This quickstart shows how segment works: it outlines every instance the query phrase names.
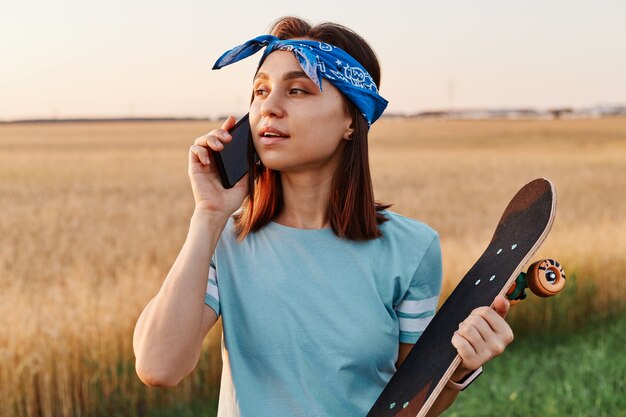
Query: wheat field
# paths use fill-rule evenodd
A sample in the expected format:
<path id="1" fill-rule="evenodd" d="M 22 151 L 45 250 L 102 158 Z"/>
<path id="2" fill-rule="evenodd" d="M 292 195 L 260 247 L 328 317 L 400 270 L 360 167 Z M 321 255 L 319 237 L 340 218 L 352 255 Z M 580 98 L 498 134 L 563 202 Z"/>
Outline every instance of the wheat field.
<path id="1" fill-rule="evenodd" d="M 0 416 L 54 416 L 111 415 L 116 410 L 128 410 L 122 415 L 142 415 L 157 406 L 215 395 L 220 369 L 219 328 L 213 329 L 206 341 L 206 351 L 197 370 L 176 389 L 145 388 L 133 374 L 132 331 L 139 313 L 159 288 L 184 241 L 194 205 L 187 175 L 187 151 L 194 138 L 214 128 L 216 122 L 67 123 L 0 126 Z M 444 263 L 444 295 L 448 294 L 486 247 L 506 203 L 522 185 L 538 176 L 553 180 L 558 194 L 557 216 L 550 235 L 535 257 L 553 256 L 564 264 L 572 283 L 555 300 L 527 300 L 509 315 L 515 332 L 540 331 L 542 327 L 562 327 L 572 331 L 590 319 L 620 314 L 624 309 L 626 257 L 626 118 L 589 120 L 451 121 L 439 120 L 383 119 L 371 128 L 370 149 L 372 170 L 377 200 L 394 204 L 390 210 L 427 222 L 441 233 Z"/>

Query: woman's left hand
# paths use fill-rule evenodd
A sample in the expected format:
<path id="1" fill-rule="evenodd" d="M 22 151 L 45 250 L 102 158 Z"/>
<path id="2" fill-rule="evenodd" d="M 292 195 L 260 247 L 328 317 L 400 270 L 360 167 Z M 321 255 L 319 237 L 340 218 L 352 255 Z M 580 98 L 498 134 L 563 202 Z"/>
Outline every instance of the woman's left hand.
<path id="1" fill-rule="evenodd" d="M 513 332 L 504 318 L 509 311 L 510 303 L 504 296 L 498 295 L 495 300 L 492 307 L 481 307 L 476 309 L 460 324 L 459 329 L 453 334 L 452 343 L 463 360 L 452 376 L 452 381 L 458 381 L 471 372 L 477 369 L 494 357 L 503 353 L 506 348 L 514 339 Z"/>

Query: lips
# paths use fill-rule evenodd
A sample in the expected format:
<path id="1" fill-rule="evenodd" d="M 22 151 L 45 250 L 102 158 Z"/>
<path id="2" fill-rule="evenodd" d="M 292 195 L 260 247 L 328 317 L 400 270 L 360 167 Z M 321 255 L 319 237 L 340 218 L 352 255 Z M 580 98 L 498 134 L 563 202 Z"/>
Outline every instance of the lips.
<path id="1" fill-rule="evenodd" d="M 274 127 L 270 126 L 264 126 L 257 131 L 259 135 L 261 144 L 268 145 L 285 140 L 289 138 L 288 134 Z"/>

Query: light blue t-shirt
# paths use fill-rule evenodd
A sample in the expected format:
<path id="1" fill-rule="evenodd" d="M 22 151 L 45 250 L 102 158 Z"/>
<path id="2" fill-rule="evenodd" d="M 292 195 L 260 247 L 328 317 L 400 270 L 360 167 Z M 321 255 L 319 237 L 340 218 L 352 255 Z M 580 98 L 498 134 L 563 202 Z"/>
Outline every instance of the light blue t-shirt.
<path id="1" fill-rule="evenodd" d="M 365 416 L 395 371 L 399 342 L 415 343 L 435 313 L 441 288 L 442 268 L 439 235 L 427 225 L 389 211 L 383 211 L 389 220 L 380 226 L 384 237 L 364 242 L 356 242 L 336 237 L 330 228 L 314 230 L 292 228 L 273 222 L 239 242 L 234 236 L 232 217 L 222 233 L 212 260 L 205 302 L 223 317 L 222 359 L 223 365 L 218 417 L 290 417 Z"/>

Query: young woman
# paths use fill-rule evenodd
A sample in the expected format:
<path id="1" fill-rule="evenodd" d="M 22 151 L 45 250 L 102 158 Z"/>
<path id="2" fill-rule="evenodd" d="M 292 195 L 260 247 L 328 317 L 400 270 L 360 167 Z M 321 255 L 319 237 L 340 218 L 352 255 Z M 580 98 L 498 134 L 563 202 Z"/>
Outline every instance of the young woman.
<path id="1" fill-rule="evenodd" d="M 442 277 L 439 235 L 427 225 L 386 210 L 389 206 L 375 203 L 369 169 L 367 139 L 369 126 L 381 115 L 387 103 L 378 93 L 380 69 L 374 52 L 360 36 L 340 25 L 326 23 L 313 27 L 296 17 L 279 18 L 268 35 L 261 36 L 225 53 L 216 64 L 216 69 L 245 58 L 266 47 L 253 81 L 250 121 L 254 144 L 261 160 L 253 176 L 246 176 L 231 189 L 224 189 L 212 161 L 212 152 L 220 151 L 231 138 L 227 132 L 236 122 L 230 116 L 220 128 L 196 139 L 189 152 L 189 175 L 196 204 L 186 242 L 157 295 L 150 301 L 138 320 L 134 337 L 137 374 L 147 385 L 174 386 L 196 367 L 204 338 L 221 313 L 223 324 L 223 367 L 218 416 L 365 416 L 436 311 Z M 455 400 L 460 383 L 513 341 L 512 331 L 503 318 L 510 307 L 505 298 L 499 296 L 493 308 L 476 309 L 461 325 L 451 341 L 464 360 L 432 408 L 431 415 L 438 415 Z"/>

